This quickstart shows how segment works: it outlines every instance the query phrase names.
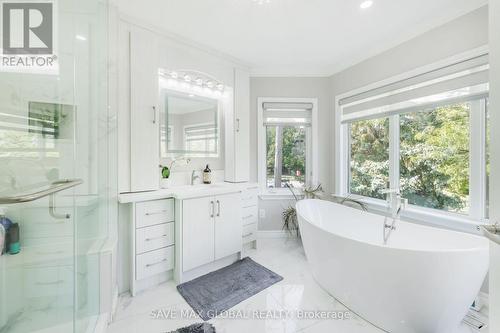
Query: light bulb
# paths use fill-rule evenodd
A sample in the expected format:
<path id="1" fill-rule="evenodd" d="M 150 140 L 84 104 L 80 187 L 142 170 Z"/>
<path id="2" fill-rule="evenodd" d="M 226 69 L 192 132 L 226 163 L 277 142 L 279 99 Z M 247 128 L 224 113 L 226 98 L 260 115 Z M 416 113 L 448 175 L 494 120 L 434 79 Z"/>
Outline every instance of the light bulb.
<path id="1" fill-rule="evenodd" d="M 365 0 L 367 1 L 363 1 L 360 5 L 360 8 L 363 9 L 367 9 L 371 7 L 372 7 L 373 3 L 373 1 L 371 0 Z"/>

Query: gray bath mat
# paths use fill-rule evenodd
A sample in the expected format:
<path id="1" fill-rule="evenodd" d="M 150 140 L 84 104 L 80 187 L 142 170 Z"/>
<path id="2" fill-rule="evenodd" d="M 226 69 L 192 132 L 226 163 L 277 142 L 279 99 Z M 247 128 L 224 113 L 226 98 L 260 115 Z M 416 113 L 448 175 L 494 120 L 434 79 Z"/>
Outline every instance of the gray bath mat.
<path id="1" fill-rule="evenodd" d="M 212 325 L 207 323 L 202 323 L 204 324 L 195 324 L 188 327 L 185 327 L 169 333 L 216 333 L 215 329 Z"/>
<path id="2" fill-rule="evenodd" d="M 247 257 L 231 265 L 177 286 L 178 290 L 187 302 L 200 316 L 205 321 L 210 319 L 238 304 L 265 289 L 282 280 L 282 277 L 264 267 Z"/>

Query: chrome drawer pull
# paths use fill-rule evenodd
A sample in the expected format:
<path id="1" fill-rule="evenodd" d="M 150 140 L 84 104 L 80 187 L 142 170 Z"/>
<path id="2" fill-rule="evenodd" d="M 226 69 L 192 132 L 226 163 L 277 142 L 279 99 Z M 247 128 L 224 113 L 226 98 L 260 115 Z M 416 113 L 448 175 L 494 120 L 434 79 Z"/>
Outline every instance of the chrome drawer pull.
<path id="1" fill-rule="evenodd" d="M 155 266 L 161 264 L 168 261 L 166 260 L 168 259 L 164 259 L 160 261 L 155 263 L 149 264 L 146 265 L 147 268 Z"/>
<path id="2" fill-rule="evenodd" d="M 150 238 L 146 238 L 145 241 L 149 241 L 147 242 L 160 239 L 164 238 L 168 236 L 169 235 L 165 234 L 163 235 L 158 237 Z"/>
<path id="3" fill-rule="evenodd" d="M 148 216 L 161 214 L 169 212 L 167 210 L 163 210 L 158 212 L 147 213 L 144 215 Z"/>
<path id="4" fill-rule="evenodd" d="M 65 282 L 63 281 L 65 280 L 57 280 L 59 281 L 49 282 L 37 282 L 36 285 L 46 286 L 55 285 L 59 285 Z"/>
<path id="5" fill-rule="evenodd" d="M 254 217 L 254 215 L 250 215 L 242 218 L 245 219 L 243 220 L 249 219 L 253 217 Z"/>
<path id="6" fill-rule="evenodd" d="M 245 238 L 253 235 L 253 233 L 250 233 L 243 235 L 243 238 Z"/>

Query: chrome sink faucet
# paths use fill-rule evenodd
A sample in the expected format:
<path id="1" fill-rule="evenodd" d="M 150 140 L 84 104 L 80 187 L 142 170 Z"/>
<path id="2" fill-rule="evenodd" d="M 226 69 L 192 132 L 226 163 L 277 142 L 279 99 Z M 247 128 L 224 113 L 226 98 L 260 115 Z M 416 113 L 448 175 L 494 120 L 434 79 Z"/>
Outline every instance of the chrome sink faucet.
<path id="1" fill-rule="evenodd" d="M 193 170 L 191 176 L 191 185 L 194 185 L 194 181 L 197 179 L 200 179 L 200 176 L 198 175 L 196 175 L 196 170 Z"/>

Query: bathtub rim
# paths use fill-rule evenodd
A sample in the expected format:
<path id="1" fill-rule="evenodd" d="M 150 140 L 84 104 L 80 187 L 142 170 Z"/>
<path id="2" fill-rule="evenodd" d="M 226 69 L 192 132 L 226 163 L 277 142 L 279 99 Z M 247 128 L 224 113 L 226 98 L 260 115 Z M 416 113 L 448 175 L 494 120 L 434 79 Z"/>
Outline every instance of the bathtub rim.
<path id="1" fill-rule="evenodd" d="M 406 223 L 414 225 L 424 229 L 437 229 L 448 232 L 457 234 L 468 237 L 475 238 L 484 242 L 484 246 L 480 246 L 468 248 L 452 249 L 433 249 L 423 248 L 419 249 L 413 248 L 396 247 L 362 240 L 341 235 L 328 230 L 312 222 L 300 213 L 300 206 L 304 205 L 310 202 L 324 202 L 334 206 L 340 206 L 347 210 L 359 212 L 379 217 L 386 217 L 383 215 L 365 211 L 364 211 L 334 202 L 326 200 L 316 199 L 306 199 L 296 202 L 296 212 L 300 222 L 300 218 L 302 219 L 312 226 L 316 228 L 340 238 L 344 240 L 353 241 L 357 243 L 368 245 L 389 250 L 411 252 L 452 253 L 486 252 L 489 256 L 489 243 L 486 237 L 469 233 L 441 228 L 404 220 L 400 220 L 396 223 Z"/>

